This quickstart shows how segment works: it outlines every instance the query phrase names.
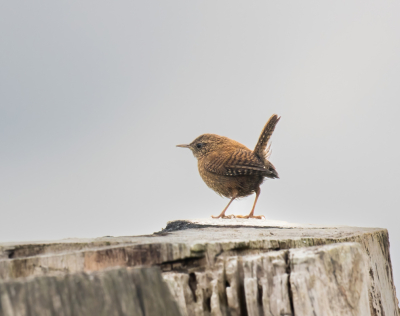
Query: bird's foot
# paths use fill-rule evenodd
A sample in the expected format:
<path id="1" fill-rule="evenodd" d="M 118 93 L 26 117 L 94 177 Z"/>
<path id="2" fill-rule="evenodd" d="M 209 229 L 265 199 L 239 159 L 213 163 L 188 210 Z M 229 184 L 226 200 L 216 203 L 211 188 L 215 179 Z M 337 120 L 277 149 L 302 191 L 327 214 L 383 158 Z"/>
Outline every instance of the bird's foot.
<path id="1" fill-rule="evenodd" d="M 232 214 L 233 215 L 226 215 L 220 216 L 222 215 L 216 216 L 210 216 L 215 219 L 221 218 L 224 219 L 229 219 L 236 218 L 236 216 Z"/>
<path id="2" fill-rule="evenodd" d="M 260 219 L 265 219 L 265 216 L 263 215 L 256 216 L 252 215 L 236 215 L 236 218 L 243 218 L 247 219 L 251 218 Z"/>
<path id="3" fill-rule="evenodd" d="M 226 215 L 221 218 L 227 219 L 231 219 L 236 218 L 236 216 L 232 214 L 230 215 Z"/>

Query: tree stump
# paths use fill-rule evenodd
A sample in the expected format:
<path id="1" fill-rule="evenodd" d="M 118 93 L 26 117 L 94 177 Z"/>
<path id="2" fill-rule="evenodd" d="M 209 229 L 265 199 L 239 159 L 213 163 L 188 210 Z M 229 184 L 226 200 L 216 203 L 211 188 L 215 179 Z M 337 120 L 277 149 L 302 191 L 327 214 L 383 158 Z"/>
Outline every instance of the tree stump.
<path id="1" fill-rule="evenodd" d="M 388 233 L 386 229 L 337 226 L 304 225 L 273 221 L 245 219 L 212 219 L 208 220 L 171 221 L 163 231 L 146 236 L 118 237 L 105 237 L 93 239 L 70 239 L 52 242 L 16 243 L 0 244 L 0 315 L 223 315 L 293 315 L 399 315 L 398 303 L 393 282 Z M 75 298 L 71 293 L 81 293 Z"/>

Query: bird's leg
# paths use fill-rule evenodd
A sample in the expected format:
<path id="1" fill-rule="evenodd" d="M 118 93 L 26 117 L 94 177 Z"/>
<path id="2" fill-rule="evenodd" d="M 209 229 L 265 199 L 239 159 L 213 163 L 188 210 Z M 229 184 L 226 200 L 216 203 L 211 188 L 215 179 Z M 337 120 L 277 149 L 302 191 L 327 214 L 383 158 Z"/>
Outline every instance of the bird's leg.
<path id="1" fill-rule="evenodd" d="M 220 215 L 216 216 L 210 216 L 213 218 L 234 218 L 235 216 L 233 215 L 225 216 L 225 213 L 228 208 L 232 202 L 236 197 L 236 195 L 234 195 L 231 199 L 227 206 L 224 209 L 221 213 Z"/>
<path id="2" fill-rule="evenodd" d="M 259 196 L 261 191 L 259 187 L 256 191 L 256 197 L 254 202 L 253 207 L 249 215 L 245 216 L 241 215 L 236 215 L 236 217 L 241 218 L 254 218 L 261 219 L 266 217 L 264 215 L 256 216 L 252 215 L 254 214 L 255 207 Z"/>

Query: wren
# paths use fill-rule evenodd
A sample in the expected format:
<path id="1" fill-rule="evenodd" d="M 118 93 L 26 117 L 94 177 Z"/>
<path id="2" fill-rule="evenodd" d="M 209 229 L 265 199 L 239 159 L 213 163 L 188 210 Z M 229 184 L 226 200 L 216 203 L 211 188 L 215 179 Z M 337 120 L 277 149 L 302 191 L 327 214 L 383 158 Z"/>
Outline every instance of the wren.
<path id="1" fill-rule="evenodd" d="M 268 160 L 271 153 L 269 141 L 277 123 L 281 119 L 274 113 L 270 118 L 264 127 L 253 151 L 236 141 L 223 136 L 212 134 L 204 134 L 198 137 L 192 142 L 186 145 L 177 145 L 177 147 L 189 148 L 198 161 L 198 168 L 200 175 L 205 183 L 218 194 L 225 197 L 230 198 L 230 202 L 218 216 L 211 216 L 214 218 L 230 218 L 234 217 L 245 218 L 255 218 L 260 219 L 264 216 L 255 216 L 254 212 L 257 201 L 260 194 L 260 186 L 266 178 L 274 179 L 279 177 L 274 165 Z M 225 213 L 229 206 L 235 199 L 251 195 L 253 193 L 257 194 L 251 211 L 247 216 L 237 215 L 226 216 Z"/>

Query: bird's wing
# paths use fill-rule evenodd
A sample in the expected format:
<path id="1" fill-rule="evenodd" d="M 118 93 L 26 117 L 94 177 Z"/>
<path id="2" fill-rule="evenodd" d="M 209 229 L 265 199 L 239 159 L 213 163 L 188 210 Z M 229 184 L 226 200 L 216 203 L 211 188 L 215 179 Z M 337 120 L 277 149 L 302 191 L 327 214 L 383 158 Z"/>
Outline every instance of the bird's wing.
<path id="1" fill-rule="evenodd" d="M 217 152 L 209 155 L 205 158 L 204 165 L 205 169 L 210 172 L 217 174 L 231 176 L 249 175 L 258 174 L 268 174 L 269 170 L 265 168 L 262 162 L 249 150 L 237 149 L 238 150 L 227 152 Z"/>

